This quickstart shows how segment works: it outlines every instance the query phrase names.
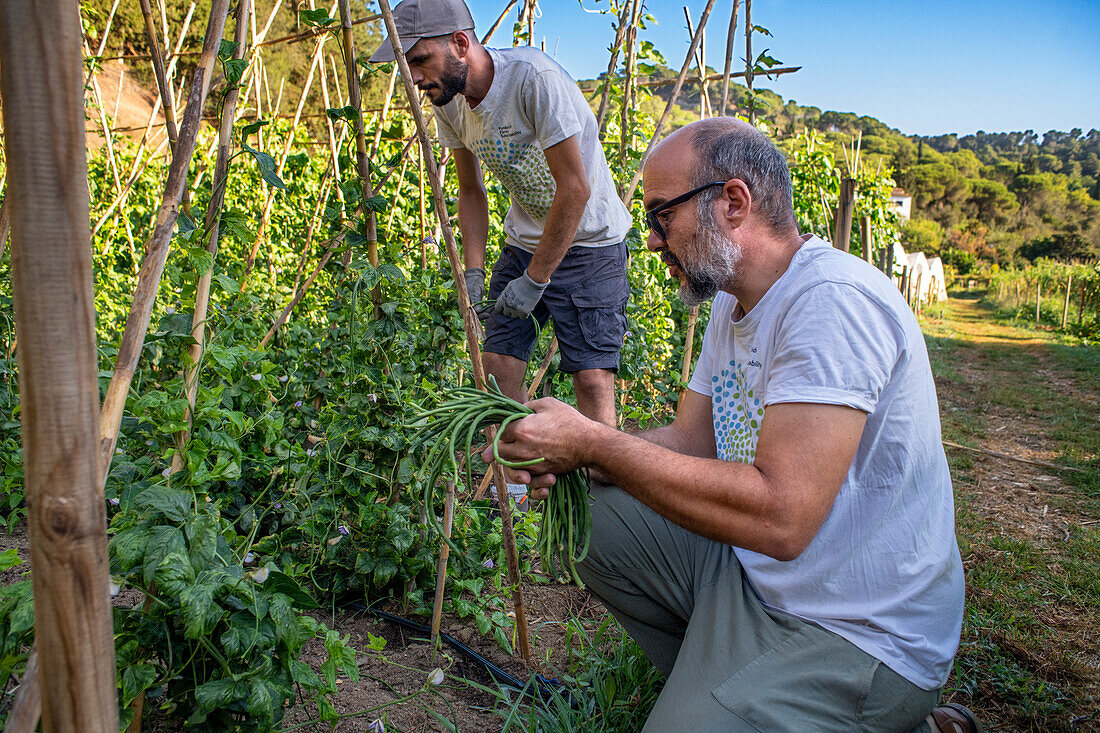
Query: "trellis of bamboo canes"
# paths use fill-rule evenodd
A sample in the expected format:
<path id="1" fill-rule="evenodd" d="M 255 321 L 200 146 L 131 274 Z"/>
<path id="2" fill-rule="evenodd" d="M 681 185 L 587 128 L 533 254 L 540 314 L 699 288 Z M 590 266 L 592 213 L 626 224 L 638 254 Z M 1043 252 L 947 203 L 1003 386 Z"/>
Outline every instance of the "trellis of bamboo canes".
<path id="1" fill-rule="evenodd" d="M 715 0 L 708 0 L 699 21 L 699 26 L 695 33 L 677 78 L 672 92 L 647 147 L 643 158 L 648 155 L 659 139 L 673 107 L 678 98 L 692 61 L 695 51 L 698 46 L 701 35 L 705 27 Z M 642 172 L 640 166 L 635 172 L 629 185 L 622 199 L 629 209 L 631 201 L 641 179 Z"/>
<path id="2" fill-rule="evenodd" d="M 696 61 L 700 87 L 699 114 L 700 121 L 714 115 L 709 100 L 708 84 L 705 64 L 705 30 L 700 37 L 700 42 L 696 54 Z M 683 5 L 684 14 L 689 38 L 695 36 L 689 8 Z"/>
<path id="3" fill-rule="evenodd" d="M 323 47 L 329 37 L 328 33 L 319 35 L 311 60 L 306 79 L 301 92 L 291 126 L 276 165 L 276 175 L 281 176 L 292 145 L 304 105 L 316 74 L 317 65 L 323 61 Z M 265 237 L 270 218 L 275 195 L 275 190 L 265 186 L 265 201 L 260 223 L 252 248 L 246 260 L 241 279 L 240 288 L 242 292 L 247 288 L 247 282 L 255 261 L 259 249 Z M 329 10 L 330 15 L 336 8 L 336 1 Z"/>
<path id="4" fill-rule="evenodd" d="M 24 731 L 33 730 L 41 713 L 44 731 L 118 732 L 116 673 L 109 590 L 105 510 L 96 445 L 97 371 L 87 173 L 80 20 L 76 4 L 68 0 L 6 0 L 0 4 L 0 94 L 3 98 L 4 136 L 14 234 L 12 252 L 16 329 L 21 341 L 18 354 L 25 488 L 34 603 L 38 675 L 32 666 L 21 683 Z M 40 693 L 40 706 L 33 706 L 34 688 Z"/>
<path id="5" fill-rule="evenodd" d="M 751 12 L 752 0 L 745 0 L 745 34 L 746 54 L 745 59 L 746 65 L 745 76 L 747 91 L 749 123 L 755 125 L 755 111 L 756 107 L 753 95 L 753 82 L 755 66 L 752 53 L 752 40 L 753 26 L 751 20 Z"/>
<path id="6" fill-rule="evenodd" d="M 207 235 L 206 250 L 211 256 L 211 267 L 201 274 L 197 285 L 191 335 L 193 340 L 190 346 L 184 378 L 184 383 L 188 405 L 185 415 L 186 428 L 176 434 L 177 453 L 173 456 L 170 472 L 175 473 L 183 468 L 183 457 L 189 437 L 198 390 L 199 373 L 206 341 L 206 324 L 209 305 L 214 260 L 219 248 L 220 218 L 226 190 L 233 137 L 233 131 L 240 88 L 239 83 L 228 90 L 224 100 L 219 131 L 218 151 L 214 170 L 211 197 L 206 213 L 205 228 Z M 251 12 L 251 0 L 241 0 L 237 8 L 233 58 L 239 60 L 246 57 L 249 19 Z"/>
<path id="7" fill-rule="evenodd" d="M 727 36 L 722 85 L 721 115 L 725 116 L 727 113 L 729 96 L 730 74 L 733 55 L 735 31 L 736 31 L 739 0 L 733 0 L 730 23 Z"/>
<path id="8" fill-rule="evenodd" d="M 625 38 L 627 21 L 630 16 L 632 5 L 631 0 L 626 0 L 622 5 L 618 17 L 615 40 L 612 45 L 612 49 L 602 89 L 600 102 L 596 116 L 597 124 L 597 129 L 602 139 L 604 133 L 609 106 L 611 86 L 617 64 L 619 54 Z"/>
<path id="9" fill-rule="evenodd" d="M 482 45 L 486 45 L 504 20 L 509 12 L 517 5 L 518 0 L 509 0 L 509 2 L 493 24 L 484 35 L 480 41 Z"/>
<path id="10" fill-rule="evenodd" d="M 356 163 L 362 189 L 360 208 L 360 212 L 363 217 L 363 235 L 366 240 L 368 259 L 373 268 L 378 268 L 379 261 L 375 212 L 366 204 L 373 195 L 373 190 L 370 180 L 370 167 L 366 142 L 362 108 L 362 100 L 352 27 L 352 21 L 348 0 L 338 0 L 341 22 L 341 28 L 343 43 L 343 52 L 347 77 L 349 105 L 356 110 L 355 129 L 356 151 Z M 375 287 L 373 295 L 377 296 L 379 286 Z"/>
<path id="11" fill-rule="evenodd" d="M 618 155 L 618 165 L 622 165 L 626 158 L 627 151 L 632 147 L 633 135 L 630 124 L 631 117 L 634 112 L 633 98 L 635 89 L 635 76 L 634 72 L 636 57 L 636 35 L 638 20 L 643 2 L 639 0 L 631 0 L 630 24 L 627 28 L 625 42 L 626 54 L 624 66 L 623 99 L 620 111 L 620 141 Z"/>
<path id="12" fill-rule="evenodd" d="M 435 207 L 453 276 L 460 309 L 464 324 L 467 344 L 476 385 L 485 390 L 486 379 L 478 341 L 480 324 L 477 315 L 471 307 L 462 272 L 462 266 L 446 206 L 439 169 L 431 148 L 426 125 L 412 82 L 411 72 L 401 48 L 400 40 L 388 0 L 379 0 L 389 39 L 399 66 L 406 95 L 416 123 L 417 131 L 435 203 Z M 509 582 L 513 587 L 513 608 L 516 619 L 517 645 L 525 662 L 532 660 L 518 559 L 511 518 L 511 512 L 506 491 L 497 491 L 498 505 L 501 516 L 502 532 Z M 505 487 L 506 483 L 500 465 L 494 463 L 492 469 L 498 487 Z"/>
<path id="13" fill-rule="evenodd" d="M 177 146 L 167 178 L 153 233 L 146 246 L 146 255 L 139 273 L 133 301 L 120 342 L 114 373 L 101 409 L 99 426 L 101 482 L 105 481 L 113 452 L 126 399 L 142 349 L 157 291 L 167 257 L 191 158 L 193 153 L 204 104 L 209 91 L 211 74 L 223 33 L 230 0 L 214 0 L 199 63 L 195 70 Z"/>

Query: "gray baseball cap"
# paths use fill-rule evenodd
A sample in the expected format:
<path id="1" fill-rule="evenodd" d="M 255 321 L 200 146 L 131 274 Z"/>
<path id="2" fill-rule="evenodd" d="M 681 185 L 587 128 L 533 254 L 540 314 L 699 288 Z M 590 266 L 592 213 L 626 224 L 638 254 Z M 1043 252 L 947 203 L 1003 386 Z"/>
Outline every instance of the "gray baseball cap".
<path id="1" fill-rule="evenodd" d="M 401 41 L 402 53 L 406 53 L 422 38 L 446 35 L 459 30 L 469 30 L 474 28 L 474 22 L 468 9 L 463 0 L 403 0 L 394 9 L 394 20 Z M 395 60 L 392 44 L 388 37 L 370 59 L 371 63 L 387 62 Z"/>

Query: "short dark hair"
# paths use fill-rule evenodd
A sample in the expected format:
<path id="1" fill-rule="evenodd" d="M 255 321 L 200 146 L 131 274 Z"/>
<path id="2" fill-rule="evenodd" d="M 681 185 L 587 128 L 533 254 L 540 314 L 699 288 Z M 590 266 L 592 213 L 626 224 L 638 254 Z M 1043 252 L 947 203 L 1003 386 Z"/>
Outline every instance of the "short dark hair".
<path id="1" fill-rule="evenodd" d="M 693 172 L 694 185 L 702 185 L 711 181 L 737 178 L 745 182 L 753 198 L 754 207 L 775 232 L 782 232 L 798 228 L 793 208 L 793 192 L 789 169 L 785 157 L 765 134 L 746 124 L 731 124 L 731 119 L 718 117 L 697 122 L 692 127 L 692 143 L 697 157 Z M 702 193 L 697 204 L 701 211 L 710 206 L 722 190 L 715 188 Z"/>

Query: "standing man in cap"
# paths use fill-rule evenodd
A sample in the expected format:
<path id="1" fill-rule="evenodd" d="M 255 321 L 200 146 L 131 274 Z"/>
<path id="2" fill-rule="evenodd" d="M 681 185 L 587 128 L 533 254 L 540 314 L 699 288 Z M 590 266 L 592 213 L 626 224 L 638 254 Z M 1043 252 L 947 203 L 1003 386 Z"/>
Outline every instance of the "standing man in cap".
<path id="1" fill-rule="evenodd" d="M 572 374 L 578 410 L 591 419 L 615 426 L 614 378 L 626 329 L 625 308 L 628 296 L 625 238 L 632 219 L 618 196 L 599 140 L 595 117 L 572 77 L 545 53 L 533 47 L 494 49 L 479 44 L 470 12 L 462 0 L 405 0 L 394 8 L 395 22 L 414 82 L 434 104 L 440 141 L 453 152 L 459 183 L 458 212 L 467 287 L 472 304 L 485 299 L 485 257 L 489 226 L 488 200 L 479 161 L 492 171 L 512 196 L 504 222 L 505 245 L 493 269 L 488 298 L 496 304 L 481 315 L 487 319 L 484 364 L 507 395 L 524 402 L 523 376 L 536 341 L 532 314 L 541 326 L 551 317 L 560 346 L 562 371 Z M 371 58 L 371 62 L 393 61 L 393 47 L 388 38 Z"/>

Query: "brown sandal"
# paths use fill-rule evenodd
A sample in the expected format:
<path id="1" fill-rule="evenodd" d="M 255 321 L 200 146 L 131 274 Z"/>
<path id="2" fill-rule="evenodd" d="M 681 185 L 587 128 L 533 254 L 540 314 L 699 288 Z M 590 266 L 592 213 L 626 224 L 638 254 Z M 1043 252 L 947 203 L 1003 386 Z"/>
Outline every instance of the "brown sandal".
<path id="1" fill-rule="evenodd" d="M 948 703 L 933 709 L 929 717 L 934 729 L 943 733 L 983 733 L 983 729 L 975 714 L 963 705 L 952 703 Z"/>

